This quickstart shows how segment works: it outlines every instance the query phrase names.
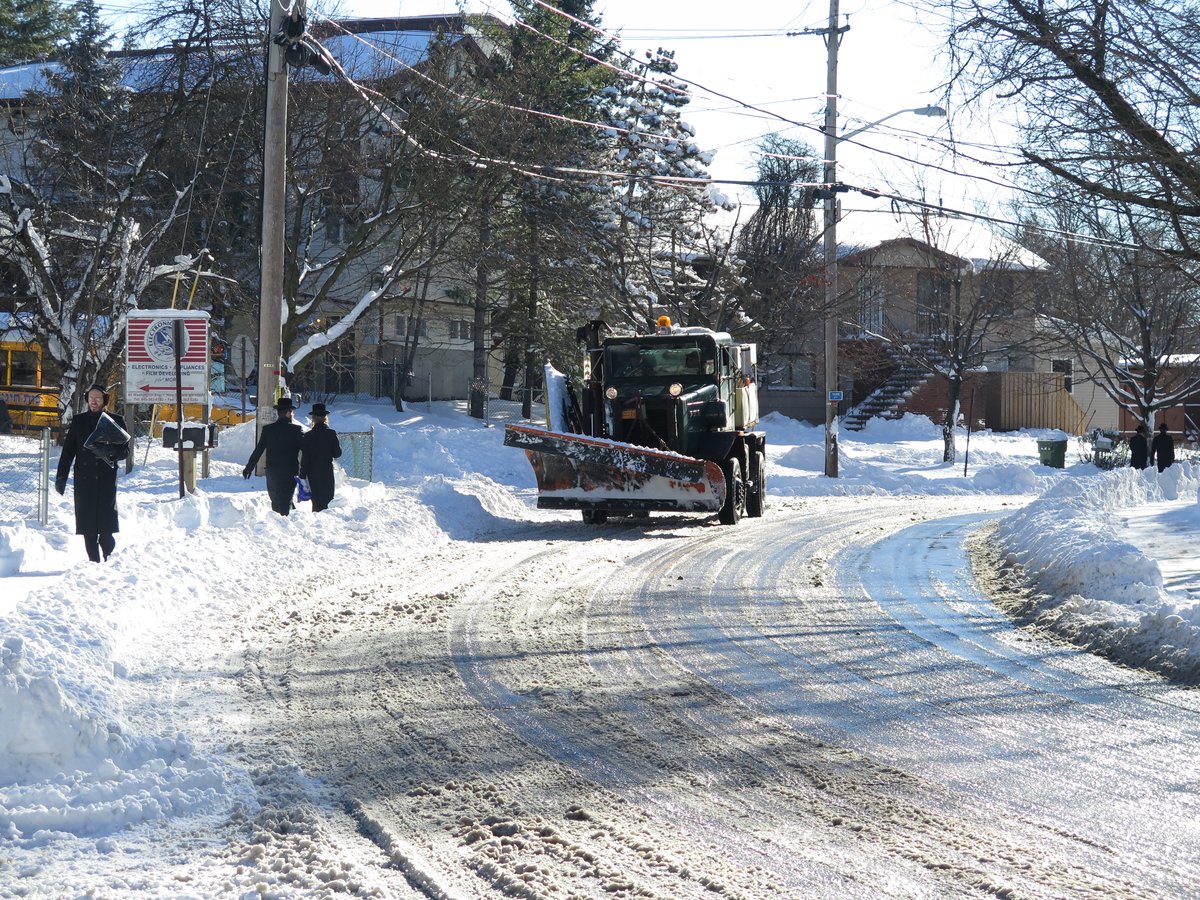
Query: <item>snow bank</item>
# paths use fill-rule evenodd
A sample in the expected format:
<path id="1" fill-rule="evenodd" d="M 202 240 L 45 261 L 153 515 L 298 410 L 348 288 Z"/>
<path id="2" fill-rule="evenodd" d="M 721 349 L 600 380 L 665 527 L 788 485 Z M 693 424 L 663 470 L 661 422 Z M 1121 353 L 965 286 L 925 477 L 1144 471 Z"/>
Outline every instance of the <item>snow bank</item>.
<path id="1" fill-rule="evenodd" d="M 113 646 L 121 641 L 122 619 L 155 614 L 137 601 L 129 583 L 107 568 L 80 574 L 69 596 L 46 597 L 35 607 L 22 607 L 1 621 L 4 636 L 0 645 L 0 719 L 4 724 L 0 745 L 0 835 L 28 846 L 41 844 L 57 833 L 93 836 L 112 833 L 132 824 L 221 809 L 225 804 L 225 776 L 222 766 L 195 755 L 189 741 L 181 735 L 153 736 L 133 734 L 121 716 L 122 667 L 113 657 Z M 138 609 L 121 609 L 130 600 Z"/>
<path id="2" fill-rule="evenodd" d="M 444 409 L 397 413 L 386 404 L 333 411 L 337 430 L 374 432 L 374 482 L 351 479 L 338 470 L 338 493 L 329 510 L 315 515 L 304 505 L 287 519 L 271 513 L 261 477 L 246 481 L 239 474 L 255 443 L 253 422 L 225 430 L 197 493 L 178 497 L 178 460 L 159 446 L 138 446 L 133 473 L 121 475 L 118 496 L 121 527 L 112 559 L 99 567 L 85 560 L 82 541 L 74 535 L 72 494 L 51 497 L 50 524 L 0 525 L 0 577 L 29 577 L 35 586 L 27 596 L 0 604 L 0 837 L 35 849 L 67 835 L 98 839 L 136 825 L 202 814 L 226 815 L 244 799 L 247 776 L 222 756 L 216 760 L 196 751 L 194 738 L 170 731 L 170 701 L 147 720 L 146 684 L 170 688 L 179 676 L 171 660 L 157 658 L 154 636 L 159 629 L 229 629 L 230 608 L 248 616 L 271 596 L 271 582 L 293 583 L 334 570 L 352 558 L 365 566 L 456 539 L 473 540 L 522 525 L 530 511 L 514 490 L 535 484 L 524 454 L 501 447 L 502 430 Z M 0 482 L 33 496 L 28 448 L 6 443 L 0 456 Z"/>
<path id="3" fill-rule="evenodd" d="M 824 426 L 801 423 L 772 412 L 763 418 L 761 425 L 767 434 L 770 492 L 777 496 L 843 495 L 848 494 L 904 496 L 913 493 L 949 495 L 980 494 L 1040 494 L 1062 480 L 1096 473 L 1094 465 L 1077 463 L 1063 470 L 1040 466 L 1037 442 L 1062 433 L 1040 430 L 1011 433 L 973 432 L 968 440 L 964 429 L 956 435 L 956 461 L 944 463 L 942 428 L 924 416 L 910 414 L 896 420 L 873 419 L 859 432 L 842 430 L 839 434 L 839 478 L 824 479 Z"/>
<path id="4" fill-rule="evenodd" d="M 1128 664 L 1151 668 L 1188 681 L 1200 681 L 1200 608 L 1166 593 L 1159 564 L 1120 535 L 1121 512 L 1144 504 L 1195 497 L 1200 489 L 1200 467 L 1182 462 L 1164 471 L 1124 469 L 1107 472 L 1092 478 L 1063 480 L 1040 498 L 1000 522 L 996 537 L 1009 563 L 1020 568 L 1038 595 L 1028 599 L 1020 612 L 1023 618 L 1047 628 L 1074 643 Z"/>

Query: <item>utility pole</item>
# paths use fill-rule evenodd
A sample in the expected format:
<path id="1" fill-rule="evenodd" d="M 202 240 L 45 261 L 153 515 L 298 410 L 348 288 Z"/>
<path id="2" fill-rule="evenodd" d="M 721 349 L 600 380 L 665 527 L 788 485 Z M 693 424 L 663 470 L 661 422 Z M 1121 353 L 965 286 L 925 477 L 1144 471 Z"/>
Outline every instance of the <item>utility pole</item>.
<path id="1" fill-rule="evenodd" d="M 825 477 L 836 478 L 839 474 L 838 421 L 837 414 L 842 395 L 838 385 L 837 357 L 838 345 L 838 276 L 836 227 L 838 216 L 836 153 L 837 141 L 837 96 L 838 52 L 841 36 L 850 26 L 838 27 L 839 0 L 830 0 L 828 27 L 823 31 L 827 47 L 827 85 L 826 92 L 824 168 L 824 235 L 825 313 L 824 327 L 825 433 Z"/>
<path id="2" fill-rule="evenodd" d="M 275 39 L 282 33 L 286 12 L 280 0 L 270 0 L 270 13 L 267 38 L 266 91 L 260 260 L 261 269 L 258 377 L 256 417 L 256 434 L 260 435 L 263 427 L 276 419 L 275 400 L 280 377 L 284 255 L 284 217 L 286 194 L 286 162 L 288 77 L 284 45 Z M 264 472 L 265 456 L 259 465 L 259 473 Z"/>
<path id="3" fill-rule="evenodd" d="M 837 96 L 838 52 L 842 34 L 849 30 L 849 25 L 838 26 L 839 0 L 830 0 L 828 24 L 826 28 L 789 32 L 789 36 L 818 34 L 824 37 L 827 48 L 827 77 L 825 117 L 823 131 L 825 136 L 823 185 L 819 195 L 823 198 L 824 295 L 824 342 L 825 437 L 824 472 L 826 477 L 837 478 L 839 473 L 839 460 L 837 411 L 843 395 L 838 385 L 837 361 L 838 339 L 838 276 L 836 227 L 838 218 L 836 150 L 838 141 L 837 128 Z"/>

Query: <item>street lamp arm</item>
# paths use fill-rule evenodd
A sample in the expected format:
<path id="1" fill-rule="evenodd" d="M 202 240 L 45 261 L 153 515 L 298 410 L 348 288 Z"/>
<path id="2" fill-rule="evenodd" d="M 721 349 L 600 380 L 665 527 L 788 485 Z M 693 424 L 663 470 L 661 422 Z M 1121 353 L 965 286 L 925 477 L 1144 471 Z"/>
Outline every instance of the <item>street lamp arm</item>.
<path id="1" fill-rule="evenodd" d="M 847 133 L 835 136 L 837 140 L 845 140 L 856 136 L 902 114 L 911 113 L 918 115 L 934 117 L 944 117 L 948 114 L 943 108 L 936 106 L 927 106 L 925 107 L 899 110 Z"/>

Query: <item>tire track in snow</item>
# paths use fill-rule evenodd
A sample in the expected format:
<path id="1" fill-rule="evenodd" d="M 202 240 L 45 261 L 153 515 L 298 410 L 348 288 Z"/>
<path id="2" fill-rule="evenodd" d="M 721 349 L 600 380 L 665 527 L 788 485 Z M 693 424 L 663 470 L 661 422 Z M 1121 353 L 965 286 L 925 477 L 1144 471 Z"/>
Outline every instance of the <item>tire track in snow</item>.
<path id="1" fill-rule="evenodd" d="M 573 645 L 570 629 L 550 640 L 544 653 L 529 639 L 524 625 L 551 604 L 529 588 L 536 583 L 563 584 L 561 575 L 529 573 L 521 595 L 478 595 L 456 632 L 454 653 L 471 692 L 529 742 L 548 749 L 557 759 L 648 809 L 670 816 L 698 835 L 707 817 L 709 830 L 723 835 L 727 855 L 761 854 L 761 865 L 781 880 L 799 866 L 807 868 L 785 893 L 844 895 L 850 893 L 904 894 L 984 889 L 1048 895 L 1075 880 L 1105 884 L 1112 892 L 1138 894 L 1119 880 L 1090 877 L 1062 861 L 1078 848 L 1068 841 L 1059 856 L 1049 856 L 1034 841 L 1010 840 L 990 825 L 990 815 L 944 796 L 944 791 L 862 757 L 803 738 L 771 718 L 731 702 L 670 658 L 679 646 L 703 657 L 719 671 L 729 672 L 730 635 L 713 633 L 694 616 L 725 583 L 740 588 L 761 566 L 760 535 L 747 529 L 692 531 L 686 540 L 632 541 L 633 528 L 604 532 L 621 550 L 651 548 L 615 568 L 587 592 L 584 614 L 560 617 L 585 634 L 588 667 L 601 679 L 594 698 L 575 696 L 565 705 L 541 690 L 540 684 L 583 685 L 578 674 L 537 663 L 565 658 L 553 648 Z M 740 673 L 761 689 L 763 681 L 789 682 L 760 660 Z M 680 627 L 665 641 L 654 641 L 639 619 Z M 489 644 L 507 631 L 514 645 L 497 649 Z M 730 882 L 745 891 L 754 884 L 745 876 Z M 794 533 L 782 557 L 795 558 Z M 533 661 L 536 675 L 511 660 Z M 980 855 L 1000 857 L 1001 863 L 980 863 Z"/>
<path id="2" fill-rule="evenodd" d="M 657 643 L 668 648 L 683 666 L 751 707 L 807 732 L 850 746 L 941 783 L 978 805 L 1003 808 L 1016 842 L 1025 844 L 1039 881 L 1048 885 L 1093 884 L 1124 893 L 1140 882 L 1179 887 L 1178 877 L 1139 860 L 1140 848 L 1125 839 L 1130 831 L 1156 832 L 1158 818 L 1147 821 L 1153 800 L 1105 827 L 1075 813 L 1072 799 L 1104 796 L 1105 786 L 1071 771 L 1075 759 L 1064 759 L 1040 795 L 1028 796 L 1021 789 L 1039 764 L 1054 771 L 1054 754 L 1038 752 L 1038 728 L 1051 733 L 1069 700 L 1007 683 L 1003 672 L 985 668 L 990 655 L 974 649 L 967 660 L 952 656 L 883 613 L 870 592 L 896 579 L 938 580 L 937 569 L 917 551 L 926 534 L 906 532 L 916 508 L 912 502 L 874 504 L 870 513 L 825 501 L 820 520 L 773 521 L 763 526 L 775 535 L 759 543 L 754 554 L 733 552 L 681 563 L 681 579 L 694 578 L 695 571 L 721 572 L 721 589 L 699 591 L 700 603 L 689 598 L 689 590 L 661 591 L 657 584 L 641 590 L 636 613 L 647 621 Z M 898 530 L 894 552 L 878 550 L 879 537 Z M 980 623 L 964 618 L 961 634 L 974 635 Z M 1075 743 L 1081 749 L 1089 745 L 1088 721 Z M 1022 706 L 995 727 L 1008 702 Z M 1117 747 L 1128 743 L 1118 728 L 1108 735 Z M 928 503 L 929 510 L 945 514 L 945 499 Z M 1065 839 L 1042 846 L 1048 836 L 1065 829 Z M 894 594 L 908 596 L 918 588 L 907 582 Z M 1001 670 L 1019 659 L 1006 651 Z M 1171 805 L 1182 812 L 1192 804 L 1186 799 Z M 827 568 L 815 563 L 822 555 L 834 560 Z M 1104 845 L 1097 854 L 1089 846 L 1097 838 Z M 1134 766 L 1132 790 L 1136 790 L 1140 767 Z M 1121 776 L 1120 767 L 1110 767 L 1105 774 Z M 767 549 L 773 543 L 785 548 L 779 554 Z"/>

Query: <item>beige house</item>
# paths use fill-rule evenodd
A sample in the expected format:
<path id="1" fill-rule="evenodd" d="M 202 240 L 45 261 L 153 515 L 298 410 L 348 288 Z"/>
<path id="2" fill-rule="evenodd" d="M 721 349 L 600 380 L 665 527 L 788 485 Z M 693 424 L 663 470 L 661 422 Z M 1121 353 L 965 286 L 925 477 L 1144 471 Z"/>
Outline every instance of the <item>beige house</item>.
<path id="1" fill-rule="evenodd" d="M 842 410 L 848 428 L 860 427 L 870 417 L 922 412 L 938 420 L 945 415 L 947 381 L 936 373 L 945 367 L 947 352 L 965 353 L 970 361 L 972 389 L 985 393 L 975 418 L 998 430 L 1022 427 L 1055 427 L 1077 433 L 1093 427 L 1116 427 L 1118 407 L 1096 384 L 1086 378 L 1079 358 L 1056 342 L 1040 310 L 1046 306 L 1043 260 L 973 220 L 928 217 L 915 219 L 896 234 L 847 251 L 840 255 L 839 280 L 843 305 L 839 335 L 839 365 L 848 399 Z"/>

